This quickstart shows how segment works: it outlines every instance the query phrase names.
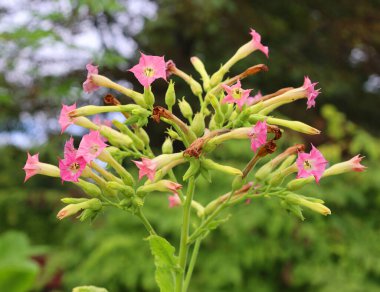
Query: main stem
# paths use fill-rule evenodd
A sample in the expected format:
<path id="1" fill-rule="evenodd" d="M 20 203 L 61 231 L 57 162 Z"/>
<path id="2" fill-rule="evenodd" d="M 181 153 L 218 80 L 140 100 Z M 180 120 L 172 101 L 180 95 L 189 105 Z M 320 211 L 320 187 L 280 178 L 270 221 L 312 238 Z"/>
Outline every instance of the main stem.
<path id="1" fill-rule="evenodd" d="M 182 224 L 180 244 L 179 255 L 179 265 L 181 269 L 177 274 L 176 279 L 176 292 L 181 292 L 183 288 L 184 277 L 186 265 L 188 249 L 187 241 L 188 241 L 189 234 L 190 218 L 191 202 L 193 198 L 195 183 L 195 179 L 193 175 L 189 180 L 185 202 L 183 206 L 183 220 Z"/>
<path id="2" fill-rule="evenodd" d="M 192 275 L 197 259 L 200 246 L 202 239 L 203 238 L 198 238 L 195 243 L 189 265 L 186 275 L 183 291 L 186 292 L 189 286 Z"/>

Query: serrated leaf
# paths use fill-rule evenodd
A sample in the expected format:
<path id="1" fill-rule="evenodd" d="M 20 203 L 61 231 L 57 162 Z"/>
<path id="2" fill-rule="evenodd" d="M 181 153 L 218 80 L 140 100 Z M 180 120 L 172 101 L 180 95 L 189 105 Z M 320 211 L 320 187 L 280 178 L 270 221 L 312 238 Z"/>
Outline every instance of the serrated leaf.
<path id="1" fill-rule="evenodd" d="M 156 268 L 155 279 L 159 287 L 161 292 L 170 292 L 174 291 L 176 274 L 178 270 L 178 259 L 174 254 L 176 249 L 165 239 L 156 235 L 152 235 L 147 238 L 150 244 L 151 251 L 155 259 L 155 264 Z"/>

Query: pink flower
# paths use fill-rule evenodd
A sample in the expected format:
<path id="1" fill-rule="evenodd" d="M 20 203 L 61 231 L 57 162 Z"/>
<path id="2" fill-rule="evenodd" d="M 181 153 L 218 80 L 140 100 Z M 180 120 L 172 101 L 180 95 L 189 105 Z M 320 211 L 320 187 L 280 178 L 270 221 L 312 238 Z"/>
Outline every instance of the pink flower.
<path id="1" fill-rule="evenodd" d="M 164 57 L 144 55 L 142 52 L 140 58 L 139 63 L 129 70 L 133 73 L 140 83 L 146 88 L 150 86 L 153 81 L 159 78 L 162 78 L 166 80 L 166 65 L 164 59 Z"/>
<path id="2" fill-rule="evenodd" d="M 178 190 L 182 189 L 182 185 L 168 180 L 165 180 L 165 185 L 169 191 L 170 191 L 174 194 L 177 194 Z"/>
<path id="3" fill-rule="evenodd" d="M 296 164 L 298 168 L 298 173 L 297 178 L 305 178 L 310 176 L 314 176 L 317 183 L 318 183 L 324 172 L 327 166 L 328 162 L 324 157 L 320 151 L 312 145 L 312 149 L 309 153 L 299 152 L 297 157 Z"/>
<path id="4" fill-rule="evenodd" d="M 87 78 L 83 84 L 83 89 L 86 93 L 90 93 L 100 88 L 100 87 L 93 82 L 91 78 L 92 76 L 92 74 L 98 74 L 98 66 L 94 66 L 90 63 L 86 65 L 86 69 L 88 70 L 87 77 Z"/>
<path id="5" fill-rule="evenodd" d="M 173 208 L 174 207 L 179 206 L 181 205 L 181 201 L 177 193 L 175 193 L 175 194 L 168 197 L 169 203 L 169 208 Z"/>
<path id="6" fill-rule="evenodd" d="M 222 85 L 223 89 L 227 92 L 227 94 L 222 101 L 222 103 L 236 103 L 240 110 L 248 101 L 249 95 L 251 91 L 251 89 L 245 90 L 241 88 L 241 84 L 239 79 L 236 84 L 231 86 L 231 87 L 227 85 L 223 84 Z"/>
<path id="7" fill-rule="evenodd" d="M 76 118 L 71 118 L 69 115 L 70 112 L 76 109 L 76 103 L 72 104 L 74 105 L 69 106 L 62 104 L 62 107 L 59 119 L 59 123 L 61 127 L 61 134 L 65 131 L 67 127 L 74 123 L 75 119 Z"/>
<path id="8" fill-rule="evenodd" d="M 253 97 L 248 97 L 247 104 L 248 105 L 250 106 L 251 105 L 260 101 L 262 97 L 261 91 L 257 91 L 259 92 Z"/>
<path id="9" fill-rule="evenodd" d="M 360 164 L 361 160 L 365 157 L 358 155 L 356 155 L 356 156 L 349 160 L 350 165 L 352 170 L 358 172 L 363 172 L 366 168 L 366 167 Z"/>
<path id="10" fill-rule="evenodd" d="M 267 125 L 265 120 L 264 122 L 258 121 L 255 126 L 254 125 L 248 135 L 251 139 L 251 148 L 255 153 L 257 149 L 266 143 L 267 135 Z"/>
<path id="11" fill-rule="evenodd" d="M 69 181 L 78 182 L 78 179 L 86 166 L 86 160 L 81 156 L 77 156 L 77 151 L 74 147 L 73 142 L 73 138 L 71 138 L 65 143 L 64 152 L 64 159 L 59 159 L 59 165 L 60 173 L 62 181 Z"/>
<path id="12" fill-rule="evenodd" d="M 146 175 L 147 176 L 149 180 L 153 181 L 154 179 L 157 167 L 157 163 L 150 159 L 146 158 L 142 158 L 142 161 L 133 161 L 139 169 L 139 180 Z"/>
<path id="13" fill-rule="evenodd" d="M 313 83 L 312 84 L 310 78 L 306 76 L 304 78 L 304 83 L 302 87 L 306 90 L 307 98 L 307 109 L 312 108 L 310 107 L 315 107 L 315 101 L 316 97 L 320 94 L 320 89 L 317 89 L 317 91 L 314 87 L 319 83 L 317 82 Z"/>
<path id="14" fill-rule="evenodd" d="M 93 160 L 98 157 L 101 152 L 103 151 L 106 146 L 99 132 L 100 131 L 91 131 L 90 133 L 83 136 L 81 141 L 77 152 L 77 157 L 82 156 L 86 162 L 86 163 L 90 163 Z"/>
<path id="15" fill-rule="evenodd" d="M 23 171 L 24 169 L 26 175 L 24 181 L 24 183 L 31 177 L 39 173 L 40 168 L 39 165 L 39 153 L 36 154 L 32 156 L 28 153 L 27 154 L 27 160 L 25 166 L 23 167 Z"/>
<path id="16" fill-rule="evenodd" d="M 250 34 L 252 37 L 252 41 L 254 48 L 261 51 L 265 54 L 268 59 L 269 57 L 269 48 L 261 43 L 261 37 L 259 33 L 258 33 L 253 29 L 252 28 Z"/>

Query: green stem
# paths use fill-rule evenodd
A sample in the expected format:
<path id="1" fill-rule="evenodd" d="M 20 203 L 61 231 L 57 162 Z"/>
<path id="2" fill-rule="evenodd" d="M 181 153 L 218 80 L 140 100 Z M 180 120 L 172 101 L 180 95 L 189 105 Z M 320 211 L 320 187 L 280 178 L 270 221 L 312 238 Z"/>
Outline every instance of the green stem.
<path id="1" fill-rule="evenodd" d="M 226 200 L 216 208 L 214 212 L 210 214 L 210 216 L 203 222 L 201 224 L 193 233 L 188 239 L 188 240 L 187 244 L 190 245 L 194 240 L 198 238 L 199 235 L 201 235 L 202 231 L 203 230 L 207 228 L 207 227 L 212 221 L 228 204 L 233 195 L 234 195 L 235 191 L 231 191 L 230 194 Z"/>
<path id="2" fill-rule="evenodd" d="M 194 268 L 194 267 L 196 263 L 200 246 L 202 239 L 203 238 L 198 238 L 195 243 L 189 265 L 186 275 L 184 285 L 183 292 L 186 292 L 190 283 L 190 282 Z"/>
<path id="3" fill-rule="evenodd" d="M 179 292 L 183 291 L 184 276 L 188 251 L 188 247 L 187 243 L 189 234 L 190 220 L 191 202 L 193 198 L 194 191 L 195 185 L 195 179 L 193 175 L 189 180 L 186 197 L 185 202 L 183 206 L 183 219 L 182 224 L 180 244 L 179 253 L 179 265 L 182 270 L 177 273 L 176 280 L 176 287 L 175 292 Z"/>
<path id="4" fill-rule="evenodd" d="M 157 234 L 151 225 L 148 220 L 143 213 L 141 209 L 142 208 L 139 208 L 137 214 L 136 214 L 141 220 L 144 225 L 149 233 L 152 235 L 157 235 Z"/>

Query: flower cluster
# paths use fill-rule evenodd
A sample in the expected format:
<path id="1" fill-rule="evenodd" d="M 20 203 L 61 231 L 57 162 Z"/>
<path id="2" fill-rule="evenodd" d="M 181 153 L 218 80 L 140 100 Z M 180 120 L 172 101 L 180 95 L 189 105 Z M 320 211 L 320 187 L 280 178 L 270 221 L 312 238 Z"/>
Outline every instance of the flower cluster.
<path id="1" fill-rule="evenodd" d="M 352 171 L 362 171 L 366 168 L 360 164 L 362 159 L 359 155 L 347 161 L 330 166 L 321 151 L 312 145 L 309 153 L 305 152 L 305 145 L 297 144 L 276 155 L 278 141 L 289 130 L 316 136 L 320 131 L 302 122 L 277 118 L 271 115 L 277 108 L 300 99 L 306 99 L 307 109 L 314 107 L 321 90 L 315 88 L 317 84 L 305 76 L 303 86 L 282 88 L 273 93 L 262 94 L 261 90 L 251 97 L 252 89 L 243 89 L 243 80 L 268 69 L 264 64 L 257 64 L 240 73 L 227 78 L 225 76 L 237 62 L 258 51 L 269 57 L 269 48 L 261 43 L 261 35 L 251 28 L 251 40 L 242 46 L 211 76 L 199 58 L 193 56 L 190 61 L 201 78 L 201 83 L 179 68 L 172 60 L 165 61 L 164 57 L 141 54 L 139 62 L 129 70 L 143 87 L 142 92 L 125 87 L 100 74 L 97 66 L 87 64 L 87 77 L 83 84 L 84 93 L 93 93 L 101 88 L 113 90 L 130 98 L 131 103 L 121 104 L 117 97 L 109 94 L 104 98 L 104 106 L 89 105 L 77 108 L 76 104 L 63 106 L 58 120 L 62 134 L 72 123 L 89 130 L 82 138 L 76 150 L 72 136 L 64 145 L 63 158 L 58 161 L 59 167 L 39 162 L 38 154 L 28 156 L 24 169 L 26 173 L 25 181 L 37 174 L 60 177 L 62 181 L 73 182 L 91 198 L 66 198 L 62 201 L 67 204 L 57 215 L 60 220 L 81 211 L 80 220 L 94 219 L 103 207 L 116 207 L 139 217 L 151 235 L 157 234 L 143 213 L 144 203 L 150 193 L 159 192 L 169 193 L 169 207 L 180 207 L 184 210 L 180 251 L 180 262 L 175 285 L 183 285 L 183 279 L 186 269 L 185 249 L 196 241 L 204 238 L 208 233 L 222 222 L 214 220 L 223 209 L 240 203 L 249 202 L 252 197 L 273 197 L 279 199 L 283 208 L 303 219 L 303 207 L 324 215 L 332 214 L 322 200 L 305 196 L 296 192 L 308 183 L 319 183 L 322 178 Z M 235 139 L 250 141 L 252 159 L 241 169 L 220 163 L 212 159 L 210 154 L 219 149 L 219 145 Z M 210 172 L 218 172 L 232 180 L 230 191 L 216 198 L 205 205 L 198 202 L 194 197 L 195 180 L 199 175 L 211 182 Z M 155 155 L 150 146 L 150 138 L 144 128 L 151 117 L 157 123 L 163 122 L 168 126 L 161 154 Z M 196 113 L 188 95 L 178 102 L 174 84 L 175 77 L 189 85 L 189 93 L 199 100 L 199 109 Z M 156 105 L 156 98 L 152 89 L 153 82 L 167 84 L 166 96 L 159 103 L 165 102 L 167 108 Z M 99 114 L 120 111 L 127 121 L 102 121 Z M 189 231 L 191 207 L 201 219 L 190 236 Z M 180 179 L 176 169 L 180 164 L 187 169 Z M 175 152 L 174 142 L 182 144 L 183 151 Z M 182 118 L 175 115 L 172 108 L 177 105 Z M 262 159 L 270 155 L 270 161 L 264 164 Z M 97 163 L 98 159 L 106 163 L 106 168 Z M 187 184 L 186 195 L 182 190 L 182 184 Z M 95 116 L 92 120 L 87 116 Z"/>

